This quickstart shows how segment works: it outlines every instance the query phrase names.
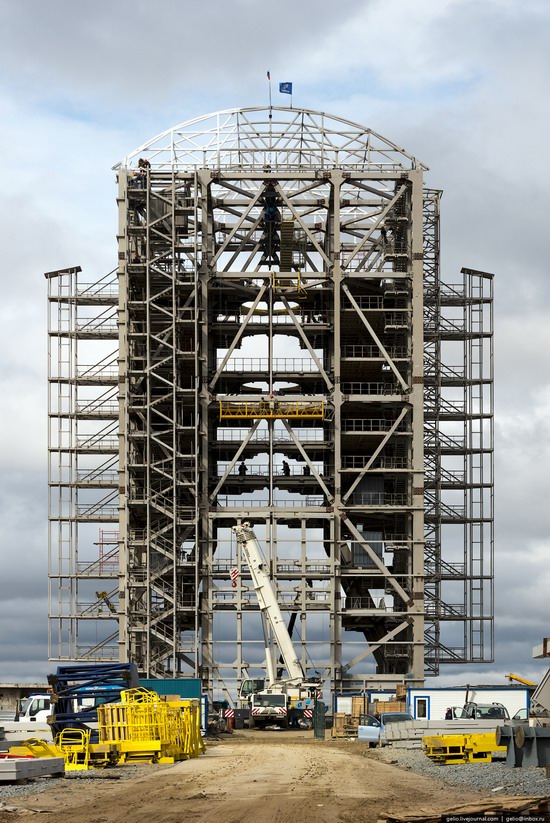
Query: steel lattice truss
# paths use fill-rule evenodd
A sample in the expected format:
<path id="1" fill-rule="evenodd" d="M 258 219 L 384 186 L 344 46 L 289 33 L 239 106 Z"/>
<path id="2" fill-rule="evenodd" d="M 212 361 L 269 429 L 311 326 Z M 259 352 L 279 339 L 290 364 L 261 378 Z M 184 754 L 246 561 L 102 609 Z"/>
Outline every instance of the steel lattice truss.
<path id="1" fill-rule="evenodd" d="M 135 167 L 139 157 L 146 157 L 155 169 L 168 171 L 201 168 L 215 168 L 253 170 L 270 165 L 275 169 L 305 169 L 309 166 L 313 168 L 371 169 L 390 171 L 426 168 L 402 148 L 360 124 L 311 110 L 255 107 L 222 111 L 187 121 L 164 132 L 141 146 L 114 167 Z"/>
<path id="2" fill-rule="evenodd" d="M 424 166 L 394 144 L 359 125 L 307 110 L 253 108 L 221 112 L 179 125 L 148 142 L 119 163 L 119 336 L 121 448 L 119 455 L 120 561 L 123 599 L 116 600 L 120 647 L 149 675 L 199 673 L 212 690 L 217 680 L 233 688 L 244 676 L 261 674 L 265 667 L 264 642 L 256 598 L 229 529 L 239 519 L 251 520 L 264 547 L 272 577 L 305 669 L 323 671 L 334 692 L 370 683 L 421 682 L 424 676 L 425 600 L 428 596 L 427 670 L 434 673 L 440 660 L 440 618 L 449 614 L 437 575 L 424 582 L 424 511 L 429 506 L 428 533 L 446 500 L 424 484 L 425 467 L 432 478 L 442 468 L 430 452 L 424 465 L 424 443 L 433 440 L 432 416 L 424 420 L 425 407 L 441 396 L 429 353 L 440 349 L 425 341 L 424 328 L 439 328 L 442 316 L 425 284 L 439 284 L 438 215 L 432 194 L 423 189 Z M 431 567 L 442 559 L 438 527 L 436 539 L 429 539 Z"/>

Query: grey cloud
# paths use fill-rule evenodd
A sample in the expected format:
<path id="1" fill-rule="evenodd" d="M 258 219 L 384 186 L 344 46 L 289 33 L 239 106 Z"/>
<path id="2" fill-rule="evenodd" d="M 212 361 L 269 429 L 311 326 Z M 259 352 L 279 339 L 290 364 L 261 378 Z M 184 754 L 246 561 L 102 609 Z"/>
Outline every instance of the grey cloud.
<path id="1" fill-rule="evenodd" d="M 173 94 L 199 97 L 212 86 L 227 89 L 234 87 L 237 77 L 243 88 L 264 77 L 267 69 L 275 69 L 285 52 L 303 48 L 303 31 L 313 38 L 330 29 L 334 22 L 349 15 L 355 6 L 352 0 L 344 0 L 336 7 L 327 0 L 299 3 L 283 0 L 273 9 L 260 2 L 212 0 L 205 4 L 168 1 L 161 7 L 153 8 L 150 3 L 120 0 L 115 4 L 103 0 L 86 6 L 66 0 L 52 0 L 48 4 L 33 0 L 24 4 L 8 4 L 3 7 L 1 28 L 4 32 L 2 47 L 4 70 L 16 85 L 25 84 L 26 91 L 33 94 L 28 85 L 40 77 L 39 96 L 45 99 L 66 96 L 74 108 L 86 110 L 91 101 L 120 105 L 123 109 L 146 108 L 151 104 L 150 96 L 166 101 Z"/>

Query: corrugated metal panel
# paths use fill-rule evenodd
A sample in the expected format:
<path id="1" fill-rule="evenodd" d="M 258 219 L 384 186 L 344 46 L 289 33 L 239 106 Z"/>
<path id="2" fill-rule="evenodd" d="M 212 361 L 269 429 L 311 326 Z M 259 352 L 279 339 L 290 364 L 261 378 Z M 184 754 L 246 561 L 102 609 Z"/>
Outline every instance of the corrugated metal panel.
<path id="1" fill-rule="evenodd" d="M 201 681 L 197 678 L 178 678 L 176 679 L 140 679 L 140 685 L 146 688 L 156 692 L 160 695 L 177 695 L 185 699 L 201 698 Z"/>

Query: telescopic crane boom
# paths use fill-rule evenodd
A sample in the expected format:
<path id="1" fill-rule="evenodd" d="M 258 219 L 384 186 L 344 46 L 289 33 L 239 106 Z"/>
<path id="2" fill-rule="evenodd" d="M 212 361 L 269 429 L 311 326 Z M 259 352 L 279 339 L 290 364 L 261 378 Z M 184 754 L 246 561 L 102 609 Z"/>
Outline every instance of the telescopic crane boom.
<path id="1" fill-rule="evenodd" d="M 306 679 L 306 675 L 298 658 L 286 626 L 266 567 L 266 563 L 253 530 L 248 522 L 232 527 L 250 571 L 253 584 L 261 611 L 270 625 L 288 673 L 288 678 L 285 682 L 292 684 L 303 683 Z M 271 655 L 266 639 L 266 659 L 268 670 L 268 676 L 271 686 L 275 680 Z"/>

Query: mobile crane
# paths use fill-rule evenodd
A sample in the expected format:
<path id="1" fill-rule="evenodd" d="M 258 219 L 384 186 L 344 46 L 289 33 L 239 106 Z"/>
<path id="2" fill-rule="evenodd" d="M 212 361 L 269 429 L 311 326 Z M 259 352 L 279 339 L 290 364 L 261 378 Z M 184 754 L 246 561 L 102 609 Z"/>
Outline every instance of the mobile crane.
<path id="1" fill-rule="evenodd" d="M 266 567 L 266 563 L 253 530 L 248 522 L 236 525 L 232 529 L 240 546 L 243 559 L 248 565 L 262 616 L 266 649 L 267 688 L 264 680 L 260 679 L 243 681 L 239 694 L 240 699 L 248 699 L 250 728 L 261 725 L 276 724 L 286 729 L 289 724 L 289 711 L 292 707 L 298 712 L 312 708 L 321 685 L 319 678 L 308 678 L 298 657 L 286 626 Z M 273 663 L 266 622 L 270 626 L 288 674 L 287 679 L 277 679 Z"/>

